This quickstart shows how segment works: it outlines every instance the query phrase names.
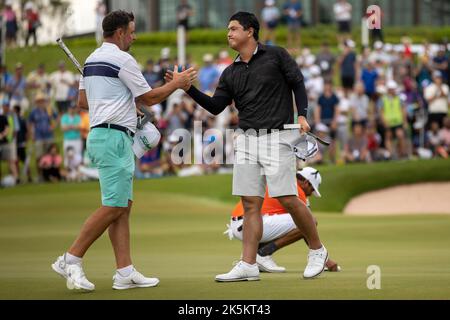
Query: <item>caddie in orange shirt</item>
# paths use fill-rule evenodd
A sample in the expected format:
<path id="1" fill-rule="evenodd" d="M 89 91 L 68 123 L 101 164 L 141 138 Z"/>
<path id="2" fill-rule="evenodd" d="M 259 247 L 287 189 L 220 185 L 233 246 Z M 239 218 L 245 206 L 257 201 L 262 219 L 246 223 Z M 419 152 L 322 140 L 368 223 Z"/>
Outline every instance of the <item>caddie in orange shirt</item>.
<path id="1" fill-rule="evenodd" d="M 269 197 L 267 189 L 261 211 L 263 218 L 263 233 L 257 254 L 256 262 L 261 272 L 285 272 L 285 268 L 277 265 L 272 258 L 273 253 L 282 248 L 304 238 L 304 236 L 295 224 L 291 216 L 284 208 L 277 199 Z M 321 176 L 318 170 L 311 167 L 306 167 L 301 170 L 297 171 L 297 178 L 298 198 L 309 207 L 309 201 L 307 197 L 313 194 L 320 198 L 319 187 L 321 180 Z M 244 214 L 243 206 L 240 200 L 233 210 L 230 225 L 225 233 L 229 235 L 230 239 L 236 238 L 242 241 L 243 234 L 242 230 Z M 325 270 L 333 272 L 342 270 L 335 261 L 328 259 Z"/>

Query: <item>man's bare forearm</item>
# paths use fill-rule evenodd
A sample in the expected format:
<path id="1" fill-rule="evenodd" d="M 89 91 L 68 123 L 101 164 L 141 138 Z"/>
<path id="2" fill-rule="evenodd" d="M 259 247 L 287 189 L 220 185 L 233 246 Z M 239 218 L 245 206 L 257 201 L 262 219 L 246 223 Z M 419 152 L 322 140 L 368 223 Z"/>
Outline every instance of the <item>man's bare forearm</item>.
<path id="1" fill-rule="evenodd" d="M 161 103 L 163 101 L 167 99 L 174 91 L 178 89 L 178 88 L 175 83 L 176 82 L 169 82 L 163 86 L 152 90 L 139 97 L 138 98 L 137 100 L 145 105 L 150 106 Z"/>

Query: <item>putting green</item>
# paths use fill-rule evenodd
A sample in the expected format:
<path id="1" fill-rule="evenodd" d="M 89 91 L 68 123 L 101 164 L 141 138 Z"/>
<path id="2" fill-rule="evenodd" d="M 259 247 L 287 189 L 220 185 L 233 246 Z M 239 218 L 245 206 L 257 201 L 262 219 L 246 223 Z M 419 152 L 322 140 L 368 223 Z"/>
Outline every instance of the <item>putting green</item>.
<path id="1" fill-rule="evenodd" d="M 233 261 L 240 257 L 240 241 L 230 241 L 223 234 L 233 202 L 224 202 L 219 199 L 201 197 L 198 188 L 220 189 L 225 194 L 230 187 L 230 176 L 210 176 L 210 177 L 140 181 L 135 184 L 135 204 L 131 218 L 132 250 L 135 265 L 145 274 L 160 277 L 161 283 L 157 288 L 139 289 L 118 292 L 111 289 L 114 266 L 113 254 L 107 235 L 102 236 L 87 253 L 84 264 L 89 279 L 97 285 L 94 293 L 67 291 L 64 280 L 51 270 L 50 265 L 72 242 L 85 218 L 99 205 L 98 185 L 94 183 L 27 186 L 0 191 L 0 299 L 450 299 L 450 267 L 450 216 L 423 216 L 351 217 L 330 213 L 317 214 L 321 236 L 331 255 L 343 268 L 343 272 L 324 274 L 321 278 L 310 281 L 302 280 L 301 275 L 306 262 L 307 249 L 303 242 L 294 244 L 276 253 L 274 257 L 278 264 L 285 266 L 289 272 L 282 274 L 262 274 L 260 282 L 238 283 L 214 283 L 214 275 L 229 271 Z M 369 290 L 366 285 L 368 277 L 367 269 L 371 264 L 381 267 L 381 290 Z M 192 186 L 184 189 L 179 186 Z"/>

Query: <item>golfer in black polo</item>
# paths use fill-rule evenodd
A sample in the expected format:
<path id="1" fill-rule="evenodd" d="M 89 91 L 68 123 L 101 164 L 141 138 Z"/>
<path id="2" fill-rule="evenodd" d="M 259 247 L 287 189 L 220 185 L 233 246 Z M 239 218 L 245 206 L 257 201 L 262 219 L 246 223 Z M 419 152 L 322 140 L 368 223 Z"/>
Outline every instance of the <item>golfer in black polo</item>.
<path id="1" fill-rule="evenodd" d="M 253 13 L 239 12 L 230 17 L 228 28 L 228 40 L 230 47 L 240 53 L 233 63 L 225 69 L 213 97 L 205 95 L 192 86 L 187 92 L 197 103 L 214 115 L 221 113 L 233 100 L 239 112 L 239 127 L 244 131 L 235 137 L 235 160 L 233 172 L 233 195 L 241 196 L 245 214 L 243 229 L 243 252 L 242 259 L 229 273 L 216 276 L 216 281 L 224 282 L 250 280 L 259 280 L 259 272 L 256 262 L 256 255 L 259 242 L 262 236 L 262 218 L 260 213 L 267 183 L 270 197 L 277 198 L 293 218 L 298 228 L 304 232 L 310 248 L 307 267 L 304 272 L 304 278 L 313 278 L 322 273 L 328 256 L 327 251 L 320 241 L 316 226 L 309 210 L 297 197 L 296 176 L 296 159 L 291 147 L 299 141 L 301 134 L 300 130 L 283 130 L 284 124 L 294 124 L 293 93 L 295 97 L 299 123 L 303 132 L 311 130 L 305 118 L 307 110 L 307 98 L 302 74 L 295 62 L 285 49 L 274 46 L 266 46 L 258 43 L 259 22 Z"/>

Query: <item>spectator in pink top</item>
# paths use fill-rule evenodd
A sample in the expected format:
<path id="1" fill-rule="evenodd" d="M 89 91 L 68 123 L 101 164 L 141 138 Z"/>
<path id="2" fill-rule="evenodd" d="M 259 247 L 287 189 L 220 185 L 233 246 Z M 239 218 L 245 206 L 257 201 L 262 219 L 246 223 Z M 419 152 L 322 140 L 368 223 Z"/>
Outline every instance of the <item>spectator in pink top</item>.
<path id="1" fill-rule="evenodd" d="M 39 162 L 39 167 L 42 172 L 43 177 L 45 182 L 56 182 L 62 180 L 61 170 L 62 158 L 58 151 L 57 144 L 52 144 L 49 148 L 47 153 L 42 156 Z"/>
<path id="2" fill-rule="evenodd" d="M 444 120 L 444 125 L 442 129 L 440 129 L 439 133 L 439 137 L 441 142 L 441 146 L 438 148 L 437 153 L 442 157 L 446 159 L 448 158 L 450 151 L 450 118 L 448 115 Z"/>

